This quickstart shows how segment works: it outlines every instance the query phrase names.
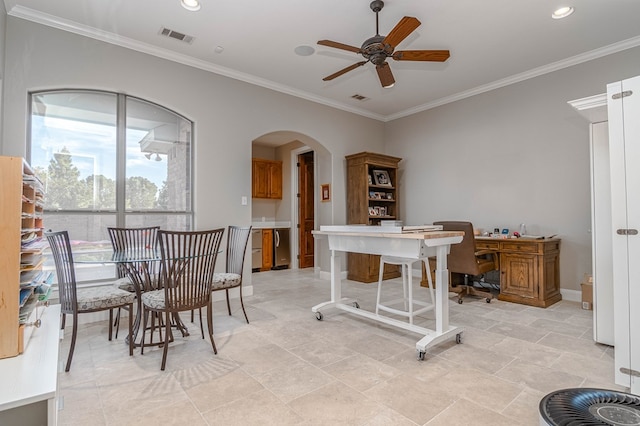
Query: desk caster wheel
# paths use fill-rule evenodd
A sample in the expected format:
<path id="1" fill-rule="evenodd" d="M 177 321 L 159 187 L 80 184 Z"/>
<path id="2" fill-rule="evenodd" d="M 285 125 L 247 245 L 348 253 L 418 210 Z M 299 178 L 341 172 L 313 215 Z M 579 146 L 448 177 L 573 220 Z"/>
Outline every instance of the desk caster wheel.
<path id="1" fill-rule="evenodd" d="M 360 306 L 357 301 L 354 301 L 352 305 L 354 307 L 357 309 L 361 308 L 360 307 Z"/>
<path id="2" fill-rule="evenodd" d="M 458 300 L 458 304 L 462 304 L 463 303 L 463 299 L 459 298 Z"/>
<path id="3" fill-rule="evenodd" d="M 423 351 L 418 351 L 417 359 L 420 361 L 424 361 L 425 357 L 425 352 Z"/>
<path id="4" fill-rule="evenodd" d="M 457 344 L 460 344 L 461 342 L 461 333 L 457 333 L 459 334 L 456 334 L 456 338 L 455 340 Z"/>
<path id="5" fill-rule="evenodd" d="M 318 321 L 322 321 L 323 319 L 323 314 L 320 312 L 316 312 L 316 318 Z"/>
<path id="6" fill-rule="evenodd" d="M 486 298 L 486 303 L 491 303 L 491 298 Z"/>

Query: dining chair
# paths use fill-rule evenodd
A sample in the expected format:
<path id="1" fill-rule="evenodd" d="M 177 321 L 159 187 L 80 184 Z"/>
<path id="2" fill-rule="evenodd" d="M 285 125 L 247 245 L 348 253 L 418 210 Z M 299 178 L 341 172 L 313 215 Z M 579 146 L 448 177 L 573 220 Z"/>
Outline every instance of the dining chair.
<path id="1" fill-rule="evenodd" d="M 61 329 L 65 330 L 66 314 L 72 315 L 73 321 L 71 343 L 66 365 L 65 372 L 70 371 L 77 336 L 78 320 L 78 314 L 109 310 L 109 341 L 112 340 L 113 309 L 117 308 L 126 307 L 133 313 L 134 294 L 110 285 L 87 288 L 77 288 L 73 256 L 67 230 L 56 232 L 44 232 L 53 255 L 56 270 L 60 303 L 62 316 Z M 133 356 L 133 339 L 129 339 L 129 355 Z M 129 315 L 128 328 L 130 336 L 132 332 L 132 315 Z"/>
<path id="2" fill-rule="evenodd" d="M 233 288 L 239 288 L 239 296 L 241 305 L 247 324 L 249 323 L 242 296 L 242 283 L 245 254 L 251 232 L 252 226 L 245 227 L 229 226 L 227 236 L 226 259 L 226 267 L 224 273 L 214 273 L 213 292 L 224 290 L 226 294 L 226 301 L 229 315 L 231 315 L 229 290 Z"/>
<path id="3" fill-rule="evenodd" d="M 212 304 L 212 287 L 214 270 L 218 252 L 224 231 L 224 228 L 204 231 L 172 231 L 158 230 L 158 237 L 160 252 L 159 283 L 160 289 L 142 293 L 143 320 L 141 348 L 141 353 L 144 353 L 147 316 L 146 311 L 164 315 L 165 340 L 163 345 L 163 354 L 161 366 L 161 370 L 165 369 L 169 344 L 173 339 L 171 328 L 171 317 L 182 312 L 207 307 L 207 323 L 210 341 L 215 355 L 217 351 L 213 337 Z"/>
<path id="4" fill-rule="evenodd" d="M 125 228 L 112 227 L 108 227 L 107 231 L 114 251 L 133 252 L 133 253 L 140 252 L 157 248 L 157 233 L 160 228 L 158 225 L 151 227 Z M 119 288 L 135 294 L 136 290 L 126 270 L 125 265 L 119 264 L 117 270 L 118 281 L 114 284 Z M 150 282 L 154 280 L 154 262 L 147 262 L 138 266 L 144 268 L 143 275 L 148 274 L 148 279 L 144 281 Z M 118 337 L 120 314 L 122 309 L 118 308 L 115 320 L 114 319 L 113 326 L 116 330 L 115 338 Z"/>
<path id="5" fill-rule="evenodd" d="M 229 226 L 227 234 L 226 261 L 226 267 L 224 272 L 214 274 L 214 279 L 212 288 L 214 292 L 224 290 L 225 292 L 228 313 L 231 317 L 229 290 L 233 288 L 239 288 L 239 296 L 241 305 L 247 324 L 249 324 L 248 317 L 244 305 L 242 295 L 242 282 L 245 254 L 251 232 L 252 226 L 247 227 Z M 200 325 L 202 331 L 202 316 L 200 311 Z M 193 322 L 193 310 L 191 316 L 191 322 Z"/>

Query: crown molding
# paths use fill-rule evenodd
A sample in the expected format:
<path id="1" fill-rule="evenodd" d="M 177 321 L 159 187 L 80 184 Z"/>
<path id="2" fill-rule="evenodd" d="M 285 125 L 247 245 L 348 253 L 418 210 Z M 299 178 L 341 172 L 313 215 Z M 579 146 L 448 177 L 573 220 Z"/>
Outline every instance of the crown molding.
<path id="1" fill-rule="evenodd" d="M 284 85 L 194 58 L 104 31 L 82 25 L 76 22 L 62 19 L 56 16 L 39 12 L 32 9 L 20 6 L 14 6 L 8 13 L 8 15 L 119 46 L 231 78 L 334 108 L 380 121 L 387 122 L 402 118 L 440 106 L 510 85 L 549 73 L 596 59 L 628 49 L 640 46 L 640 36 L 632 38 L 546 65 L 449 96 L 445 97 L 393 114 L 385 116 L 338 102 Z"/>
<path id="2" fill-rule="evenodd" d="M 83 25 L 51 15 L 20 6 L 15 6 L 8 12 L 10 16 L 27 20 L 36 23 L 76 34 L 168 60 L 234 79 L 307 100 L 320 104 L 384 122 L 384 116 L 338 102 L 265 79 L 220 66 L 185 55 L 137 41 L 129 38 Z"/>

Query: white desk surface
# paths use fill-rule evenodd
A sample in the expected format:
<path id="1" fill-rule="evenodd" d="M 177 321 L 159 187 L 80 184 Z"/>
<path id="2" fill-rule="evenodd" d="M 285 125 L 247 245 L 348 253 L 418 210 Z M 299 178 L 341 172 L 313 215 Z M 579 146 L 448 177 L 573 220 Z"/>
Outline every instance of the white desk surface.
<path id="1" fill-rule="evenodd" d="M 29 340 L 25 352 L 21 355 L 0 360 L 0 411 L 9 409 L 45 400 L 55 398 L 57 387 L 58 363 L 58 355 L 60 335 L 60 305 L 50 305 L 48 308 L 41 307 L 37 309 L 44 309 L 41 328 L 34 330 Z"/>
<path id="2" fill-rule="evenodd" d="M 348 226 L 345 226 L 345 231 L 331 231 L 315 230 L 311 232 L 315 235 L 340 235 L 345 236 L 368 237 L 374 238 L 377 237 L 391 238 L 412 239 L 424 240 L 456 237 L 460 237 L 464 236 L 464 232 L 460 231 L 436 231 L 414 232 L 396 233 L 374 232 L 359 232 L 356 230 L 352 230 Z"/>

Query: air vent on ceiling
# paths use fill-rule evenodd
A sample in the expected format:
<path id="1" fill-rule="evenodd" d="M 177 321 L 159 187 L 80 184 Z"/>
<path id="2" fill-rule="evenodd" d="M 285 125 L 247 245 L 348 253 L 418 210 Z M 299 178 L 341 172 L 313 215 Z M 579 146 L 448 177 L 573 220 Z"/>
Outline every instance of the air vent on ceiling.
<path id="1" fill-rule="evenodd" d="M 368 100 L 368 98 L 362 95 L 356 94 L 355 94 L 351 96 L 352 98 L 357 100 L 362 101 Z"/>
<path id="2" fill-rule="evenodd" d="M 194 37 L 163 27 L 162 27 L 159 33 L 161 35 L 168 37 L 187 43 L 191 44 L 194 39 Z"/>

